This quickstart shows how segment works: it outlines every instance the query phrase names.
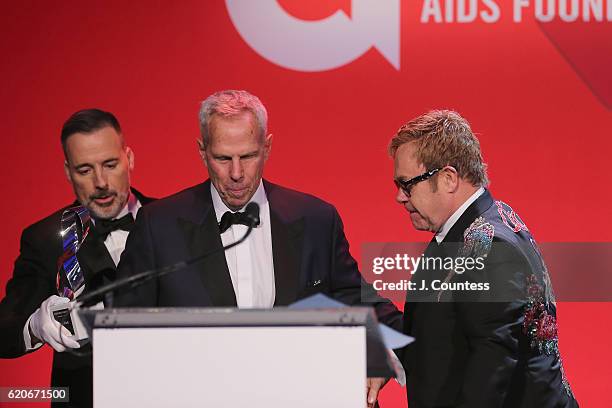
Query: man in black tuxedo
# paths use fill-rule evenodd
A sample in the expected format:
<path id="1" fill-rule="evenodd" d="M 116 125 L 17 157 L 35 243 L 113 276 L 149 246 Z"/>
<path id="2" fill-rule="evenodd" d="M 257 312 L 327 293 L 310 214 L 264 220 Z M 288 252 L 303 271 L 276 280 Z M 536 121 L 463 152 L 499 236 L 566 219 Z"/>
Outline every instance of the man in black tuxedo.
<path id="1" fill-rule="evenodd" d="M 134 154 L 124 141 L 120 126 L 113 114 L 96 109 L 78 111 L 68 119 L 62 128 L 61 141 L 65 156 L 65 173 L 78 200 L 25 229 L 22 235 L 20 254 L 15 263 L 14 273 L 6 288 L 6 296 L 0 303 L 0 358 L 14 358 L 38 349 L 47 343 L 55 350 L 53 362 L 51 386 L 69 387 L 69 404 L 61 402 L 60 406 L 88 407 L 92 405 L 92 368 L 90 346 L 81 347 L 71 334 L 54 319 L 51 310 L 54 305 L 68 302 L 70 298 L 57 296 L 58 259 L 63 255 L 63 244 L 60 235 L 62 213 L 66 208 L 81 204 L 88 209 L 95 223 L 76 255 L 84 275 L 84 287 L 74 295 L 89 291 L 114 278 L 116 267 L 135 216 L 141 206 L 151 201 L 130 187 L 130 174 L 134 166 Z M 74 355 L 66 350 L 78 348 L 82 355 Z"/>
<path id="2" fill-rule="evenodd" d="M 396 199 L 408 212 L 414 228 L 436 234 L 424 253 L 424 259 L 451 259 L 451 266 L 420 267 L 413 276 L 415 290 L 408 290 L 404 313 L 404 332 L 417 339 L 404 350 L 403 363 L 406 371 L 409 408 L 458 407 L 573 407 L 577 405 L 564 372 L 558 345 L 555 301 L 546 268 L 534 239 L 520 217 L 506 204 L 493 198 L 486 188 L 488 181 L 478 141 L 466 120 L 453 111 L 432 111 L 409 122 L 400 129 L 390 144 L 390 154 L 394 159 L 394 178 L 398 188 Z M 472 268 L 465 268 L 467 258 L 473 259 Z"/>
<path id="3" fill-rule="evenodd" d="M 333 206 L 315 197 L 279 186 L 262 179 L 263 172 L 272 144 L 272 135 L 267 134 L 267 112 L 259 99 L 245 91 L 221 91 L 207 98 L 202 104 L 200 115 L 201 138 L 198 142 L 201 156 L 211 179 L 143 208 L 129 239 L 117 271 L 120 278 L 194 258 L 239 239 L 247 229 L 239 211 L 252 201 L 260 206 L 260 223 L 245 242 L 225 252 L 221 251 L 199 263 L 136 288 L 117 293 L 115 306 L 153 306 L 174 307 L 178 306 L 264 308 L 286 305 L 317 292 L 325 293 L 346 304 L 372 303 L 380 320 L 393 327 L 401 328 L 401 315 L 389 301 L 380 298 L 365 284 L 363 300 L 361 290 L 363 282 L 355 261 L 350 254 L 341 219 Z M 371 403 L 381 384 L 378 380 L 372 387 Z"/>

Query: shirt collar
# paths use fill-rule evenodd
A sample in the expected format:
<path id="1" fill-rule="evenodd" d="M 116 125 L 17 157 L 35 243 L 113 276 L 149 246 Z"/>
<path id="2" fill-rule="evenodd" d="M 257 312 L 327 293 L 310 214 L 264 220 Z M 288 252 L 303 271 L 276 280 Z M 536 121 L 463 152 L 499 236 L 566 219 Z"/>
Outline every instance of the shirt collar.
<path id="1" fill-rule="evenodd" d="M 134 194 L 131 192 L 127 203 L 124 207 L 114 219 L 119 219 L 128 214 L 128 211 L 132 215 L 134 219 L 136 219 L 137 213 L 139 209 L 140 209 L 142 205 Z"/>
<path id="2" fill-rule="evenodd" d="M 461 216 L 474 201 L 484 193 L 485 189 L 481 186 L 477 191 L 472 194 L 448 219 L 444 224 L 440 231 L 434 236 L 438 244 L 442 242 L 450 230 L 457 221 Z"/>
<path id="3" fill-rule="evenodd" d="M 212 182 L 210 183 L 211 189 L 211 195 L 216 216 L 219 223 L 224 213 L 228 211 L 235 212 L 228 207 L 222 200 L 217 190 Z M 251 202 L 257 203 L 261 208 L 268 203 L 267 196 L 261 179 L 259 185 L 256 191 L 251 198 L 245 205 Z"/>

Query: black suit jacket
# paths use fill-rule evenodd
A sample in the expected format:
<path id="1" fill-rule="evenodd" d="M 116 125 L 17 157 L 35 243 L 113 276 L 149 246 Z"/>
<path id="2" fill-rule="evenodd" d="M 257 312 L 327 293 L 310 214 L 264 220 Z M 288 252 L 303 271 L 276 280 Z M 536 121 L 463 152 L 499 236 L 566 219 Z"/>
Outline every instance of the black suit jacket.
<path id="1" fill-rule="evenodd" d="M 272 243 L 276 294 L 275 305 L 282 306 L 318 292 L 324 293 L 344 303 L 352 305 L 362 303 L 362 278 L 355 261 L 350 254 L 341 219 L 333 206 L 313 196 L 281 187 L 263 180 L 270 207 Z M 212 201 L 209 180 L 152 204 L 142 210 L 128 239 L 118 270 L 119 278 L 162 267 L 197 257 L 213 249 L 223 247 Z M 201 262 L 133 289 L 121 291 L 115 295 L 115 306 L 170 307 L 235 307 L 237 303 L 224 253 L 220 251 Z M 376 309 L 380 321 L 401 330 L 401 313 L 388 301 L 377 296 L 374 290 L 365 284 L 364 296 Z"/>
<path id="2" fill-rule="evenodd" d="M 493 199 L 486 190 L 463 214 L 450 230 L 440 246 L 433 239 L 424 256 L 435 257 L 484 256 L 484 269 L 457 273 L 447 270 L 418 270 L 413 276 L 418 288 L 423 282 L 429 289 L 435 280 L 437 289 L 444 280 L 452 285 L 459 282 L 489 284 L 489 291 L 450 290 L 408 293 L 404 313 L 404 332 L 416 338 L 415 342 L 406 348 L 402 359 L 406 371 L 409 408 L 454 407 L 513 408 L 576 407 L 576 403 L 564 373 L 557 345 L 556 328 L 556 310 L 547 271 L 536 244 L 522 220 L 507 204 Z M 545 315 L 549 334 L 545 342 L 539 333 L 532 330 Z"/>
<path id="3" fill-rule="evenodd" d="M 13 277 L 7 283 L 5 296 L 0 303 L 0 358 L 20 357 L 26 353 L 23 335 L 23 329 L 28 318 L 47 297 L 57 293 L 56 282 L 58 258 L 63 254 L 62 241 L 59 234 L 62 213 L 66 208 L 79 204 L 76 201 L 23 230 L 21 239 L 20 254 L 15 263 Z M 92 406 L 92 380 L 91 357 L 78 357 L 66 352 L 60 353 L 54 352 L 51 386 L 68 386 L 71 404 L 61 404 L 62 407 L 71 406 Z M 105 281 L 114 279 L 115 265 L 103 242 L 93 238 L 93 234 L 89 234 L 79 251 L 77 257 L 85 275 L 86 292 L 94 289 Z M 152 200 L 133 190 L 143 206 Z M 79 350 L 85 353 L 91 350 L 90 346 L 85 346 Z"/>

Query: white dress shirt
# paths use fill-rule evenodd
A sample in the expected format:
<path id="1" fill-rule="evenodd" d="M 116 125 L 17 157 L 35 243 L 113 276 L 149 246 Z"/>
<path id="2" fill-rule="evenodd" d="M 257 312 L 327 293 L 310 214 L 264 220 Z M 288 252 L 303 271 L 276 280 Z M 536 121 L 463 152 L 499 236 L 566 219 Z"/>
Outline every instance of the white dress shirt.
<path id="1" fill-rule="evenodd" d="M 121 255 L 125 247 L 129 232 L 122 230 L 116 230 L 111 232 L 110 232 L 104 242 L 105 245 L 116 267 L 118 265 Z M 135 221 L 139 209 L 143 206 L 141 204 L 134 194 L 131 194 L 127 204 L 114 219 L 118 219 L 130 213 L 131 213 Z"/>
<path id="2" fill-rule="evenodd" d="M 126 243 L 129 232 L 122 230 L 115 230 L 110 233 L 105 240 L 104 243 L 116 267 L 117 266 Z M 142 206 L 140 202 L 132 192 L 130 195 L 128 202 L 120 212 L 114 219 L 120 218 L 130 212 L 135 220 L 138 211 Z M 31 315 L 26 322 L 23 330 L 23 334 L 26 351 L 34 350 L 42 346 L 44 343 L 39 343 L 32 345 L 29 329 L 30 321 L 32 317 Z M 83 292 L 85 285 L 84 285 L 75 292 L 75 299 Z M 99 304 L 94 306 L 94 308 L 103 308 L 102 302 Z M 60 228 L 60 225 L 58 225 L 58 232 Z M 92 217 L 92 222 L 95 223 L 95 222 Z"/>
<path id="3" fill-rule="evenodd" d="M 238 307 L 243 308 L 272 308 L 275 301 L 275 286 L 269 204 L 262 181 L 250 201 L 258 204 L 260 208 L 260 225 L 254 228 L 247 240 L 236 246 L 225 251 L 225 255 Z M 247 227 L 243 225 L 235 224 L 221 234 L 221 239 L 224 246 L 236 241 L 246 233 Z M 222 200 L 213 184 L 211 182 L 211 194 L 217 221 L 219 222 L 225 212 L 231 211 Z"/>
<path id="4" fill-rule="evenodd" d="M 262 181 L 249 202 L 256 202 L 260 207 L 260 223 L 258 227 L 254 228 L 247 240 L 225 252 L 226 259 L 239 308 L 272 308 L 275 300 L 275 286 L 269 202 L 268 202 Z M 233 225 L 220 235 L 224 246 L 229 244 L 243 236 L 248 227 L 241 225 Z M 211 182 L 211 195 L 218 223 L 225 212 L 231 211 L 223 202 L 213 184 Z M 388 351 L 396 371 L 396 380 L 401 386 L 405 386 L 405 373 L 401 364 L 393 351 L 389 349 Z"/>
<path id="5" fill-rule="evenodd" d="M 481 186 L 477 191 L 472 194 L 448 219 L 440 230 L 434 237 L 439 245 L 444 239 L 450 230 L 461 216 L 474 201 L 484 193 L 485 189 Z"/>

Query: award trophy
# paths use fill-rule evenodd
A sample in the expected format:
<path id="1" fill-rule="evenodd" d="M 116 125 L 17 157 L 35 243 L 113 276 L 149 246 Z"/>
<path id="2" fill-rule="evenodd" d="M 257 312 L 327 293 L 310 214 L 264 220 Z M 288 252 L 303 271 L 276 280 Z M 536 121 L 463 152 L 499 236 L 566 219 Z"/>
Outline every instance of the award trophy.
<path id="1" fill-rule="evenodd" d="M 56 284 L 59 296 L 66 297 L 72 300 L 81 293 L 84 287 L 84 275 L 76 255 L 80 247 L 88 235 L 90 228 L 90 213 L 84 206 L 75 206 L 64 210 L 61 219 L 61 228 L 60 233 L 63 243 L 63 254 L 58 260 L 58 270 Z M 74 335 L 77 340 L 82 341 L 88 338 L 86 331 L 79 318 L 76 309 L 72 308 L 72 303 L 60 304 L 52 307 L 54 318 Z"/>

